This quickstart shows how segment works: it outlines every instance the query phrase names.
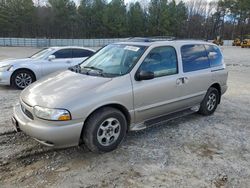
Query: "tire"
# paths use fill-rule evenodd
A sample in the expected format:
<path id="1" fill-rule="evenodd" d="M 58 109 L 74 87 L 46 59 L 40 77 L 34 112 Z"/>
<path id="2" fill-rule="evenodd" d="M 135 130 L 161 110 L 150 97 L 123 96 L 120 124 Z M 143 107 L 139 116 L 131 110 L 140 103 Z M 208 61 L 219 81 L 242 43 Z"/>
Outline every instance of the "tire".
<path id="1" fill-rule="evenodd" d="M 127 129 L 127 122 L 125 117 L 123 113 L 120 111 L 114 108 L 110 107 L 105 107 L 98 110 L 91 115 L 87 120 L 83 130 L 82 137 L 84 144 L 87 148 L 93 152 L 98 153 L 110 152 L 111 151 L 117 148 L 118 146 L 122 141 L 126 135 Z"/>
<path id="2" fill-rule="evenodd" d="M 220 99 L 220 95 L 218 90 L 215 88 L 212 87 L 208 89 L 207 93 L 202 102 L 199 110 L 198 113 L 206 116 L 210 115 L 214 113 L 218 105 Z"/>
<path id="3" fill-rule="evenodd" d="M 11 78 L 11 82 L 12 86 L 16 88 L 21 90 L 25 88 L 35 81 L 35 77 L 33 73 L 31 71 L 25 70 L 19 70 L 15 72 L 14 72 Z"/>

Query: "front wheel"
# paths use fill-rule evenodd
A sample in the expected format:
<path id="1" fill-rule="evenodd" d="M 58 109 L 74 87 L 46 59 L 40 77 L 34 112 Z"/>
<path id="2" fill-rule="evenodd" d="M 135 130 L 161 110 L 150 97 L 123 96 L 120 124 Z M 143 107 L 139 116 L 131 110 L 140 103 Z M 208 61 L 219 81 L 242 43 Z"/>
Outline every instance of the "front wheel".
<path id="1" fill-rule="evenodd" d="M 209 115 L 213 114 L 217 107 L 219 102 L 220 97 L 219 92 L 216 88 L 211 87 L 211 88 L 208 89 L 207 93 L 202 102 L 200 108 L 198 112 L 199 113 L 203 115 Z"/>
<path id="2" fill-rule="evenodd" d="M 83 140 L 85 145 L 93 152 L 101 153 L 102 152 L 109 152 L 117 148 L 124 138 L 126 134 L 127 128 L 127 122 L 125 117 L 123 113 L 120 111 L 114 108 L 110 107 L 106 107 L 98 110 L 91 115 L 86 122 L 84 126 L 82 137 Z"/>
<path id="3" fill-rule="evenodd" d="M 32 72 L 25 70 L 19 70 L 15 72 L 14 72 L 11 78 L 12 85 L 16 88 L 19 89 L 23 89 L 25 88 L 35 81 L 35 77 L 32 73 Z"/>

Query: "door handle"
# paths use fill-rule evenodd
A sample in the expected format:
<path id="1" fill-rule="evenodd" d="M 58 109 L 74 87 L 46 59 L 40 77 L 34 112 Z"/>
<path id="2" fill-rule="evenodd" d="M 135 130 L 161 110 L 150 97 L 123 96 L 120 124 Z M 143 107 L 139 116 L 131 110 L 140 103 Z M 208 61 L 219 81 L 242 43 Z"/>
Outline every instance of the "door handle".
<path id="1" fill-rule="evenodd" d="M 72 62 L 69 60 L 67 60 L 66 63 L 70 64 Z"/>
<path id="2" fill-rule="evenodd" d="M 183 81 L 184 85 L 186 82 L 187 84 L 189 80 L 188 77 L 183 77 Z"/>
<path id="3" fill-rule="evenodd" d="M 183 83 L 183 82 L 182 78 L 178 78 L 176 81 L 176 85 L 182 85 Z"/>
<path id="4" fill-rule="evenodd" d="M 179 77 L 176 81 L 176 85 L 180 85 L 184 84 L 188 82 L 188 78 L 186 77 L 181 77 L 180 79 Z"/>

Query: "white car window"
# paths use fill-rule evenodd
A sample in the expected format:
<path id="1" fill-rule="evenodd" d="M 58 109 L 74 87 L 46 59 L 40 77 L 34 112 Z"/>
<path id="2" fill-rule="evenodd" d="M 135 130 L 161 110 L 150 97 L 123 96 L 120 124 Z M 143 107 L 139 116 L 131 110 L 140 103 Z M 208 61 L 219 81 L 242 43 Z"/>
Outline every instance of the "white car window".
<path id="1" fill-rule="evenodd" d="M 49 48 L 45 48 L 47 49 L 44 49 L 36 53 L 29 58 L 34 59 L 42 59 L 47 56 L 47 55 L 53 51 L 53 49 Z"/>
<path id="2" fill-rule="evenodd" d="M 72 49 L 62 49 L 57 51 L 52 55 L 55 55 L 56 59 L 65 59 L 72 58 Z"/>

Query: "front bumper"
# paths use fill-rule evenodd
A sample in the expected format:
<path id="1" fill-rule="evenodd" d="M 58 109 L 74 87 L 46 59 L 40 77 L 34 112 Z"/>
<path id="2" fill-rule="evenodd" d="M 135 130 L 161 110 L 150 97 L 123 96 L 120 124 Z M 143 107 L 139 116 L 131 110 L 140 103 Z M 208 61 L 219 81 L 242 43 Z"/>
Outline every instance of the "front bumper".
<path id="1" fill-rule="evenodd" d="M 24 114 L 21 108 L 21 105 L 16 105 L 14 108 L 14 116 L 13 116 L 17 123 L 17 127 L 22 131 L 36 140 L 45 145 L 60 148 L 75 146 L 79 145 L 80 138 L 83 125 L 83 122 L 76 122 L 72 120 L 71 121 L 63 122 L 49 121 L 37 119 L 35 117 L 34 121 Z"/>
<path id="2" fill-rule="evenodd" d="M 4 72 L 0 72 L 0 85 L 10 85 L 10 81 L 12 73 L 13 72 L 6 71 Z"/>

